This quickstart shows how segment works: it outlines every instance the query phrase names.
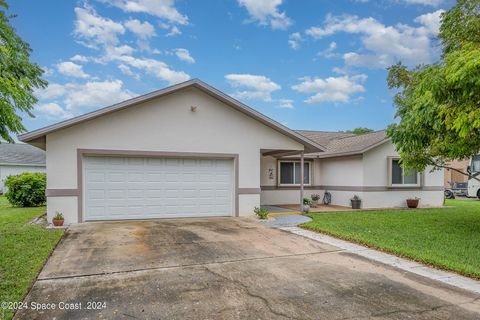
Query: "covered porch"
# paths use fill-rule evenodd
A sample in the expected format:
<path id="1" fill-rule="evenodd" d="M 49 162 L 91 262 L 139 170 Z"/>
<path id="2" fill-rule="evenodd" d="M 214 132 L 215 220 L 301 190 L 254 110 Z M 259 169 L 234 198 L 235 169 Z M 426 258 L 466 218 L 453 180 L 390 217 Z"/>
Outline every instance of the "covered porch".
<path id="1" fill-rule="evenodd" d="M 294 198 L 298 199 L 296 203 L 292 203 L 287 205 L 275 203 L 263 203 L 261 200 L 261 207 L 267 209 L 272 215 L 277 214 L 300 214 L 303 210 L 303 200 L 305 197 L 305 186 L 310 184 L 311 174 L 311 164 L 306 167 L 305 158 L 305 151 L 293 150 L 261 150 L 261 189 L 276 188 L 280 186 L 282 181 L 279 180 L 279 173 L 282 169 L 279 161 L 286 156 L 297 161 L 290 166 L 291 171 L 289 174 L 292 179 L 298 180 L 298 183 L 289 186 L 289 190 L 297 194 Z"/>

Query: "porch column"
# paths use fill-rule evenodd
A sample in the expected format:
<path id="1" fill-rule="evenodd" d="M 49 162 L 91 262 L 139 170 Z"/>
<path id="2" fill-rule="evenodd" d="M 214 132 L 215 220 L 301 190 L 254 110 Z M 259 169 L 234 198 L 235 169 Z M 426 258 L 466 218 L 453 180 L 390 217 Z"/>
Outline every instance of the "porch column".
<path id="1" fill-rule="evenodd" d="M 301 178 L 300 185 L 300 211 L 303 212 L 303 207 L 304 189 L 304 153 L 302 150 L 301 154 L 301 158 L 300 165 L 301 165 L 300 172 L 300 180 Z"/>

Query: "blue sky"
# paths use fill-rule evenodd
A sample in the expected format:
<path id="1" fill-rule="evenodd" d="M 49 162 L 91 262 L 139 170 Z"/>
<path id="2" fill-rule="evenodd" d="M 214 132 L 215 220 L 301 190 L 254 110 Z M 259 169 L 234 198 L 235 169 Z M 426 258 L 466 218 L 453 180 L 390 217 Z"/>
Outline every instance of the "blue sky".
<path id="1" fill-rule="evenodd" d="M 440 13 L 454 4 L 448 0 L 301 0 L 210 0 L 206 1 L 168 0 L 91 0 L 87 1 L 29 0 L 11 1 L 9 12 L 18 15 L 12 22 L 19 33 L 33 48 L 32 59 L 45 69 L 49 87 L 36 93 L 39 99 L 34 111 L 35 119 L 24 118 L 26 127 L 31 130 L 192 78 L 199 78 L 276 120 L 294 129 L 331 130 L 346 130 L 361 126 L 381 130 L 394 121 L 393 93 L 386 87 L 386 67 L 400 60 L 410 66 L 437 61 L 439 51 L 437 39 Z"/>

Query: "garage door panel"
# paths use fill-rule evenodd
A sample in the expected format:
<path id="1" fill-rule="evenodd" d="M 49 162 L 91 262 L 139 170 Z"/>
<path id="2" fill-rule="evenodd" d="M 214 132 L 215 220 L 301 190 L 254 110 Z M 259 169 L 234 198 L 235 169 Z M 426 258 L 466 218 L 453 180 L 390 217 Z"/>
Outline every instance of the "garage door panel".
<path id="1" fill-rule="evenodd" d="M 84 208 L 86 220 L 106 220 L 186 217 L 193 216 L 231 216 L 233 211 L 233 160 L 177 158 L 157 158 L 93 156 L 85 158 L 84 163 L 85 199 Z"/>

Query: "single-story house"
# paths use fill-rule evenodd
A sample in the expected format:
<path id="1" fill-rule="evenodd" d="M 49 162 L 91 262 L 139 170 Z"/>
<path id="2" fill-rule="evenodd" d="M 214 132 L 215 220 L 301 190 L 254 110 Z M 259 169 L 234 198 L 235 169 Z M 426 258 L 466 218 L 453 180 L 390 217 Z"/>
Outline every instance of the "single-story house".
<path id="1" fill-rule="evenodd" d="M 22 144 L 18 143 L 14 144 L 4 143 L 0 143 L 0 194 L 7 192 L 4 184 L 7 177 L 13 175 L 17 175 L 26 172 L 46 172 L 45 151 L 27 144 Z"/>
<path id="2" fill-rule="evenodd" d="M 463 183 L 468 182 L 468 176 L 460 173 L 457 171 L 449 169 L 444 170 L 444 187 L 449 188 L 451 188 L 454 183 Z M 451 161 L 448 165 L 449 167 L 454 168 L 466 173 L 467 172 L 467 168 L 470 164 L 471 159 L 465 159 L 463 160 L 457 160 Z"/>
<path id="3" fill-rule="evenodd" d="M 423 206 L 441 206 L 443 202 L 443 172 L 429 172 L 404 175 L 394 148 L 382 131 L 360 137 L 346 134 L 294 131 L 199 80 L 194 79 L 21 135 L 20 140 L 46 150 L 47 176 L 47 203 L 49 220 L 58 211 L 63 213 L 67 223 L 89 221 L 178 217 L 239 216 L 252 215 L 255 207 L 265 204 L 299 203 L 303 194 L 331 191 L 333 204 L 348 205 L 348 199 L 356 194 L 363 198 L 365 207 L 381 207 L 402 206 L 408 196 L 421 196 Z"/>

